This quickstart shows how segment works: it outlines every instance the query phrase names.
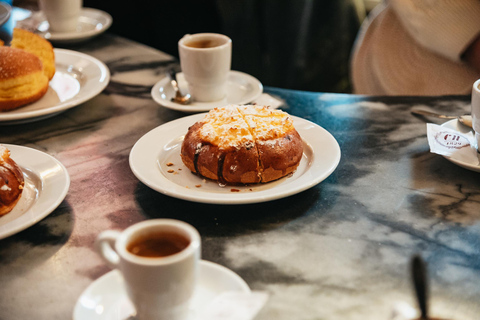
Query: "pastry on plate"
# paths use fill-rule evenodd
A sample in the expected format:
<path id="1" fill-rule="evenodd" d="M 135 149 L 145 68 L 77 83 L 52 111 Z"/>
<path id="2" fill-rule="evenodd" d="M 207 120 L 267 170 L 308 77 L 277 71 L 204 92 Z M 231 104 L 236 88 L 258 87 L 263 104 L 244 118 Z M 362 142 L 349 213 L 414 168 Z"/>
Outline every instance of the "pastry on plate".
<path id="1" fill-rule="evenodd" d="M 36 101 L 45 95 L 49 86 L 49 82 L 53 77 L 55 73 L 55 59 L 52 45 L 40 36 L 25 30 L 15 28 L 10 47 L 4 46 L 0 46 L 0 111 L 9 111 Z"/>
<path id="2" fill-rule="evenodd" d="M 12 40 L 10 45 L 11 47 L 21 49 L 31 53 L 37 56 L 42 62 L 45 74 L 48 78 L 48 81 L 52 79 L 55 73 L 55 57 L 53 47 L 50 42 L 39 35 L 23 29 L 14 28 Z"/>
<path id="3" fill-rule="evenodd" d="M 5 147 L 0 145 L 0 217 L 12 211 L 20 199 L 24 188 L 24 179 L 22 170 L 10 156 L 10 151 Z"/>
<path id="4" fill-rule="evenodd" d="M 9 111 L 35 101 L 44 96 L 48 89 L 49 85 L 49 81 L 43 70 L 43 65 L 40 59 L 33 54 L 20 49 L 9 47 L 0 47 L 0 111 Z"/>
<path id="5" fill-rule="evenodd" d="M 271 109 L 265 106 L 249 105 L 233 105 L 211 110 L 204 119 L 192 125 L 188 130 L 182 144 L 181 153 L 182 161 L 191 171 L 209 179 L 228 184 L 242 184 L 263 183 L 272 181 L 288 175 L 295 171 L 301 161 L 303 153 L 303 141 L 293 125 L 293 120 L 286 112 Z"/>

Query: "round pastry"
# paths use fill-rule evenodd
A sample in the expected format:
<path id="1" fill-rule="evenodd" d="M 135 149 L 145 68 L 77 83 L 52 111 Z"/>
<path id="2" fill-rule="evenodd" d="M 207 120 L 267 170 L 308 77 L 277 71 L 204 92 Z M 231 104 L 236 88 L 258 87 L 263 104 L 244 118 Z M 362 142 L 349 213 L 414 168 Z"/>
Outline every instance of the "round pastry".
<path id="1" fill-rule="evenodd" d="M 55 65 L 55 57 L 53 47 L 50 42 L 39 35 L 29 31 L 22 29 L 18 28 L 14 28 L 13 35 L 10 46 L 13 48 L 21 49 L 33 54 L 37 56 L 42 61 L 43 67 L 44 72 L 48 79 L 48 81 L 52 79 L 54 75 L 56 70 Z"/>
<path id="2" fill-rule="evenodd" d="M 228 184 L 241 184 L 264 183 L 279 179 L 295 171 L 301 161 L 303 153 L 303 141 L 294 127 L 292 118 L 285 112 L 278 110 L 273 110 L 265 106 L 247 105 L 245 106 L 228 106 L 211 110 L 203 119 L 190 127 L 184 139 L 181 150 L 181 158 L 185 165 L 193 172 L 207 178 Z"/>
<path id="3" fill-rule="evenodd" d="M 41 60 L 35 55 L 20 49 L 8 47 L 0 47 L 0 111 L 5 111 L 14 109 L 37 100 L 41 98 L 47 92 L 49 84 L 48 77 L 44 74 L 43 67 Z"/>
<path id="4" fill-rule="evenodd" d="M 15 206 L 21 197 L 24 186 L 24 179 L 22 171 L 18 165 L 11 159 L 9 150 L 3 146 L 0 146 L 0 217 L 10 212 Z"/>

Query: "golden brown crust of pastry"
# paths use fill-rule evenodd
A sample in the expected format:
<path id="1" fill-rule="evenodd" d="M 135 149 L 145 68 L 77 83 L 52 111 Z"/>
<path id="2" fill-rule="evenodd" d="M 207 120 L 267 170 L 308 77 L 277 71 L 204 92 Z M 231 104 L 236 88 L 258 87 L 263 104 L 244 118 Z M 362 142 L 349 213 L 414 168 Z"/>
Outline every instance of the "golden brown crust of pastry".
<path id="1" fill-rule="evenodd" d="M 0 145 L 0 217 L 10 212 L 18 202 L 22 194 L 24 186 L 24 179 L 22 171 L 10 156 L 10 151 L 6 148 Z"/>
<path id="2" fill-rule="evenodd" d="M 211 111 L 203 120 L 196 123 L 190 127 L 183 141 L 181 152 L 182 162 L 193 172 L 207 178 L 229 184 L 249 184 L 273 181 L 285 176 L 295 171 L 301 160 L 303 153 L 303 143 L 300 136 L 293 126 L 293 122 L 287 113 L 277 110 L 271 110 L 265 107 L 249 106 L 230 106 L 225 108 L 217 108 Z"/>
<path id="3" fill-rule="evenodd" d="M 11 110 L 40 99 L 48 91 L 48 79 L 44 74 L 41 60 L 36 56 L 23 50 L 9 47 L 0 47 L 0 111 L 6 111 Z"/>
<path id="4" fill-rule="evenodd" d="M 276 180 L 293 172 L 294 172 L 300 162 L 303 152 L 303 143 L 301 138 L 297 131 L 294 129 L 285 133 L 283 137 L 273 139 L 265 143 L 259 142 L 257 144 L 257 149 L 259 154 L 259 158 L 262 165 L 262 181 L 271 181 Z"/>
<path id="5" fill-rule="evenodd" d="M 22 49 L 35 55 L 42 61 L 43 67 L 44 72 L 50 82 L 53 77 L 55 73 L 55 57 L 53 47 L 50 42 L 39 35 L 23 29 L 18 28 L 14 28 L 12 40 L 10 46 L 14 48 Z"/>

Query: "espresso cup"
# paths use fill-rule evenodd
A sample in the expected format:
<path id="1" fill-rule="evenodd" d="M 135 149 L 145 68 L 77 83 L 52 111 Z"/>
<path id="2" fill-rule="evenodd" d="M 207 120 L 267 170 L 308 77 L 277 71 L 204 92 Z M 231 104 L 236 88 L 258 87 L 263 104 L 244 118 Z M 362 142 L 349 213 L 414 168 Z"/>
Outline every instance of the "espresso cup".
<path id="1" fill-rule="evenodd" d="M 49 31 L 57 32 L 60 33 L 75 32 L 77 29 L 80 14 L 83 3 L 83 0 L 39 0 L 39 6 L 46 18 L 49 24 Z"/>
<path id="2" fill-rule="evenodd" d="M 199 233 L 193 226 L 181 221 L 169 219 L 152 219 L 135 224 L 120 232 L 111 230 L 100 233 L 95 242 L 95 247 L 97 251 L 111 267 L 119 270 L 122 274 L 125 281 L 126 291 L 136 310 L 136 320 L 184 320 L 188 317 L 189 304 L 195 287 L 200 256 L 201 241 Z"/>
<path id="3" fill-rule="evenodd" d="M 480 87 L 479 89 L 480 83 L 480 79 L 476 81 L 475 81 L 473 85 L 472 92 L 471 103 L 472 123 L 472 127 L 475 133 L 475 137 L 477 146 L 477 152 L 479 152 L 480 153 L 479 149 L 480 145 Z"/>
<path id="4" fill-rule="evenodd" d="M 231 39 L 224 35 L 212 33 L 198 33 L 200 34 L 185 35 L 178 43 L 180 62 L 182 71 L 188 84 L 189 92 L 193 99 L 200 102 L 209 102 L 223 99 L 226 95 L 226 88 L 228 75 L 231 67 L 232 43 Z"/>

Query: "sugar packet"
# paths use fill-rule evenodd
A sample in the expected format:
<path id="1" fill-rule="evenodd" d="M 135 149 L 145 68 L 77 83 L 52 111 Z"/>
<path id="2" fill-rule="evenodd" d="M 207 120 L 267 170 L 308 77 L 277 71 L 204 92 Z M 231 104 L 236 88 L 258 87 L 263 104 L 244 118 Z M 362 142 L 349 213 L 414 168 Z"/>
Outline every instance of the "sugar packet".
<path id="1" fill-rule="evenodd" d="M 427 126 L 427 135 L 431 153 L 439 154 L 465 163 L 478 166 L 479 164 L 479 155 L 477 152 L 476 140 L 473 131 L 462 132 L 449 128 L 434 124 L 428 123 Z"/>

